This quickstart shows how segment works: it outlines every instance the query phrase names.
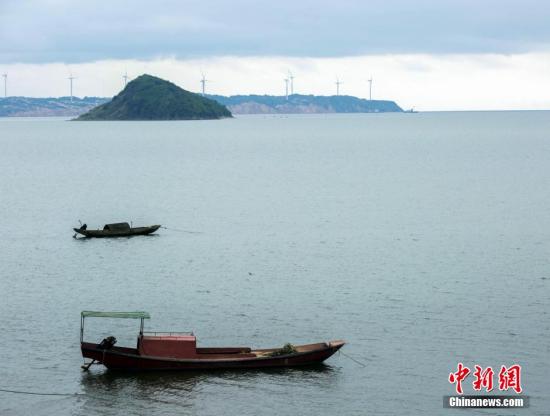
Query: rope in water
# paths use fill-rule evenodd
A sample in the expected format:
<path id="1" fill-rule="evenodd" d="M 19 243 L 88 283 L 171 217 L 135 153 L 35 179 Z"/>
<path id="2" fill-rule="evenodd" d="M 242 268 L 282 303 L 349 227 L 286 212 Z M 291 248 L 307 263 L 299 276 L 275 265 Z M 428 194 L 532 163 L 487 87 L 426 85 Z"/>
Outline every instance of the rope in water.
<path id="1" fill-rule="evenodd" d="M 37 395 L 44 396 L 82 396 L 86 394 L 81 393 L 45 393 L 26 391 L 20 390 L 0 389 L 0 392 L 14 393 L 17 394 Z"/>
<path id="2" fill-rule="evenodd" d="M 352 357 L 341 351 L 339 351 L 339 353 L 350 359 L 363 367 L 367 367 L 367 365 Z"/>
<path id="3" fill-rule="evenodd" d="M 168 230 L 174 231 L 187 233 L 194 234 L 201 234 L 204 232 L 194 231 L 186 230 L 174 228 L 170 228 L 163 226 L 159 227 Z"/>

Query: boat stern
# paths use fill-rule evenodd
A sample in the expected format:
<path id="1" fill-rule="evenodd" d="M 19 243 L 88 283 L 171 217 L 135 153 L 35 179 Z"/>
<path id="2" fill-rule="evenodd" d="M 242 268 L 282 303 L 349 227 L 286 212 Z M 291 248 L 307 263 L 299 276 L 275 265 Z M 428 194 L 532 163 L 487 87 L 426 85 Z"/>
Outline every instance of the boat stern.
<path id="1" fill-rule="evenodd" d="M 99 349 L 99 344 L 85 342 L 81 342 L 81 350 L 83 358 L 88 358 L 101 363 L 104 355 L 102 350 Z"/>

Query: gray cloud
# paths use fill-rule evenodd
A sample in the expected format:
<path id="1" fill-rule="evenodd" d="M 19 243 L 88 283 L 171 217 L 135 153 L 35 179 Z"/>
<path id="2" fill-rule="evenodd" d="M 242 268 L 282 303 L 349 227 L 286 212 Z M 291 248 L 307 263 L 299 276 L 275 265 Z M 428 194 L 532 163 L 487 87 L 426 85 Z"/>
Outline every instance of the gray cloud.
<path id="1" fill-rule="evenodd" d="M 546 49 L 550 44 L 550 3 L 538 0 L 507 1 L 435 0 L 349 0 L 335 1 L 287 0 L 269 1 L 233 0 L 189 1 L 175 0 L 143 1 L 112 1 L 77 2 L 70 0 L 38 0 L 34 1 L 0 0 L 0 62 L 83 62 L 105 59 L 150 59 L 163 56 L 182 58 L 228 55 L 341 56 L 393 53 L 513 53 Z"/>

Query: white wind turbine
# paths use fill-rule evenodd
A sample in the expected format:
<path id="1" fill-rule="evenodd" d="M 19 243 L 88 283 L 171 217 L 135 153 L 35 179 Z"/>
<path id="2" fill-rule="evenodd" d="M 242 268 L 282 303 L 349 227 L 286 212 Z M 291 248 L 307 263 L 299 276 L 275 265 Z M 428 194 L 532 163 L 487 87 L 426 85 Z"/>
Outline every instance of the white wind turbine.
<path id="1" fill-rule="evenodd" d="M 211 81 L 206 79 L 204 74 L 201 70 L 201 73 L 202 77 L 200 81 L 201 85 L 201 87 L 202 95 L 204 96 L 206 95 L 205 91 L 205 87 L 207 82 L 211 82 Z"/>
<path id="2" fill-rule="evenodd" d="M 285 84 L 285 99 L 288 100 L 289 84 L 289 78 L 285 78 L 284 80 Z"/>
<path id="3" fill-rule="evenodd" d="M 336 95 L 339 96 L 340 94 L 340 86 L 343 82 L 340 81 L 338 77 L 336 79 L 335 85 L 336 83 Z"/>
<path id="4" fill-rule="evenodd" d="M 4 79 L 4 98 L 7 98 L 7 79 L 8 75 L 9 74 L 5 73 L 1 75 Z"/>
<path id="5" fill-rule="evenodd" d="M 288 77 L 290 81 L 290 94 L 293 95 L 294 93 L 294 86 L 293 82 L 295 77 L 293 75 L 289 69 L 288 73 Z"/>
<path id="6" fill-rule="evenodd" d="M 122 77 L 124 81 L 124 88 L 126 87 L 128 79 L 127 70 L 125 70 L 125 74 Z"/>
<path id="7" fill-rule="evenodd" d="M 372 80 L 373 82 L 372 75 L 368 81 L 369 83 L 369 100 L 372 100 Z"/>
<path id="8" fill-rule="evenodd" d="M 70 82 L 70 97 L 71 103 L 73 100 L 73 80 L 77 78 L 73 76 L 71 72 L 70 75 L 68 78 Z"/>

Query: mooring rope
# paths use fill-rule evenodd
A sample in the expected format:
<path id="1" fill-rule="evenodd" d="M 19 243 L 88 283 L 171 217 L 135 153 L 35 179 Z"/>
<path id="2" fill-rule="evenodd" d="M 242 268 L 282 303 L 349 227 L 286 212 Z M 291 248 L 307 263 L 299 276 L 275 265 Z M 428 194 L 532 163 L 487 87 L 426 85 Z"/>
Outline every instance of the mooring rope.
<path id="1" fill-rule="evenodd" d="M 168 230 L 180 232 L 194 234 L 201 234 L 204 232 L 194 231 L 186 230 L 174 228 L 170 228 L 163 226 L 159 227 Z"/>
<path id="2" fill-rule="evenodd" d="M 363 367 L 367 367 L 367 365 L 352 357 L 348 355 L 340 350 L 339 353 L 350 359 Z"/>
<path id="3" fill-rule="evenodd" d="M 0 392 L 14 393 L 17 394 L 37 395 L 44 396 L 83 396 L 87 394 L 82 393 L 45 393 L 26 391 L 20 390 L 0 389 Z"/>

